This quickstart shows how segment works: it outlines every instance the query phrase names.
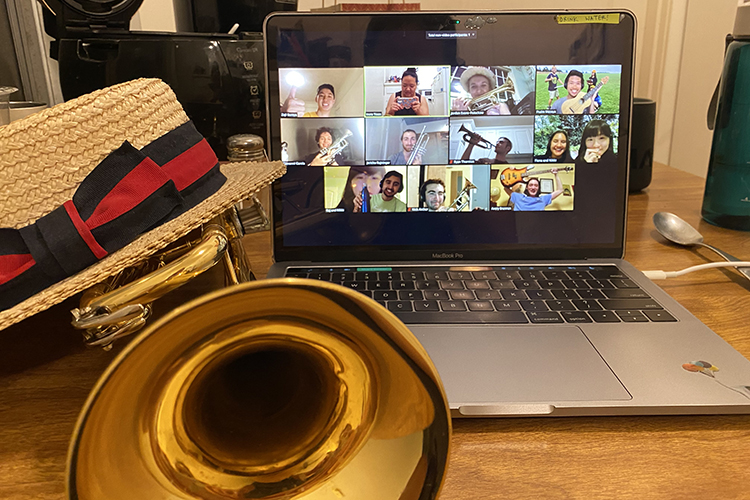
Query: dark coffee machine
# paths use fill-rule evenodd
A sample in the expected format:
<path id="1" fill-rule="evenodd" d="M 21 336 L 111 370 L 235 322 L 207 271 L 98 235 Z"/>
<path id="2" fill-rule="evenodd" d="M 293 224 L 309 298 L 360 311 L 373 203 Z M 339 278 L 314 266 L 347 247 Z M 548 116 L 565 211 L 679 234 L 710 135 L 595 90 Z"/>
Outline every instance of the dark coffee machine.
<path id="1" fill-rule="evenodd" d="M 144 0 L 45 0 L 45 31 L 54 38 L 50 52 L 58 61 L 63 97 L 68 100 L 104 87 L 141 77 L 155 77 L 163 80 L 171 86 L 188 115 L 221 159 L 227 158 L 226 139 L 235 134 L 250 133 L 266 138 L 264 54 L 261 27 L 264 16 L 272 11 L 296 10 L 296 1 L 248 0 L 195 1 L 183 6 L 188 18 L 185 28 L 195 31 L 200 28 L 220 31 L 212 33 L 181 32 L 177 33 L 137 32 L 129 30 L 130 20 Z M 224 29 L 230 18 L 240 25 L 240 34 L 227 34 L 228 28 Z"/>

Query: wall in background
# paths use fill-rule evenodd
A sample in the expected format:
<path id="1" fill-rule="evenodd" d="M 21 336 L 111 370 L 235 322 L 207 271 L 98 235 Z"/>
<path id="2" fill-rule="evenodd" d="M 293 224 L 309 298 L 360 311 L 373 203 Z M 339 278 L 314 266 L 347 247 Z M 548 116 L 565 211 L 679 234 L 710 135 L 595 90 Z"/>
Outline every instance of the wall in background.
<path id="1" fill-rule="evenodd" d="M 657 121 L 654 160 L 705 177 L 711 141 L 711 132 L 706 129 L 706 110 L 721 71 L 725 36 L 732 29 L 737 0 L 715 0 L 711 2 L 683 0 L 567 0 L 566 7 L 573 9 L 628 9 L 635 14 L 638 22 L 635 81 L 635 96 L 657 100 Z M 560 9 L 560 0 L 502 0 L 502 9 Z M 419 2 L 424 10 L 455 10 L 455 0 L 412 0 Z M 309 10 L 334 4 L 333 0 L 299 0 L 298 10 Z M 496 0 L 474 0 L 471 7 L 478 9 L 498 9 Z M 376 0 L 340 0 L 350 3 L 371 3 Z"/>
<path id="2" fill-rule="evenodd" d="M 670 128 L 671 135 L 669 155 L 664 161 L 674 167 L 705 177 L 707 171 L 712 135 L 706 124 L 707 109 L 712 95 L 719 80 L 722 70 L 725 45 L 725 35 L 732 31 L 737 4 L 737 0 L 714 0 L 710 2 L 689 1 L 685 21 L 685 33 L 679 65 L 679 74 L 677 90 L 677 102 Z"/>
<path id="3" fill-rule="evenodd" d="M 172 32 L 177 31 L 176 26 L 176 18 L 174 10 L 173 0 L 144 0 L 139 9 L 131 20 L 130 29 L 138 31 L 149 31 Z"/>
<path id="4" fill-rule="evenodd" d="M 732 30 L 737 0 L 714 0 L 710 2 L 694 0 L 567 0 L 566 5 L 570 8 L 583 9 L 630 9 L 638 18 L 638 36 L 636 52 L 635 95 L 657 100 L 657 121 L 655 151 L 655 160 L 701 176 L 705 176 L 711 143 L 711 133 L 706 126 L 706 113 L 709 101 L 721 73 L 725 35 Z M 174 3 L 182 0 L 144 0 L 142 7 L 132 19 L 131 29 L 138 30 L 174 32 L 177 26 Z M 502 9 L 559 9 L 560 0 L 503 0 Z M 455 0 L 407 0 L 419 2 L 424 10 L 455 10 Z M 298 0 L 298 9 L 302 11 L 332 5 L 334 0 Z M 498 9 L 497 0 L 473 0 L 472 9 Z M 371 3 L 377 0 L 340 0 L 350 3 Z"/>
<path id="5" fill-rule="evenodd" d="M 4 9 L 0 9 L 0 28 L 5 28 L 0 32 L 7 33 L 8 37 L 0 36 L 0 45 L 3 49 L 0 55 L 0 67 L 8 65 L 8 72 L 0 71 L 0 80 L 11 77 L 16 78 L 18 84 L 11 85 L 23 90 L 11 96 L 11 100 L 30 100 L 51 105 L 63 102 L 59 83 L 57 62 L 51 58 L 49 53 L 51 38 L 43 31 L 43 8 L 41 2 L 25 0 L 5 0 Z M 0 82 L 4 86 L 8 82 Z"/>

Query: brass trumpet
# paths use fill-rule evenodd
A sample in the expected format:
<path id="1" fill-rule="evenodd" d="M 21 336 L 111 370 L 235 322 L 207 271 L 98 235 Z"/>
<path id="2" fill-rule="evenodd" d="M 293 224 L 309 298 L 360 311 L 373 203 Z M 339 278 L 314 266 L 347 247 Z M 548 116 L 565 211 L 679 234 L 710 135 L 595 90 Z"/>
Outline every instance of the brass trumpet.
<path id="1" fill-rule="evenodd" d="M 170 312 L 130 342 L 101 377 L 87 401 L 72 437 L 65 485 L 70 500 L 129 500 L 133 499 L 210 500 L 328 500 L 344 498 L 363 500 L 436 500 L 445 476 L 449 454 L 451 427 L 449 406 L 436 369 L 417 339 L 395 316 L 370 298 L 336 284 L 289 278 L 243 283 L 211 292 Z M 92 345 L 109 345 L 116 337 L 140 329 L 149 313 L 149 302 L 203 269 L 224 260 L 229 282 L 236 283 L 253 279 L 241 245 L 241 225 L 234 208 L 203 228 L 201 241 L 166 250 L 141 267 L 157 270 L 144 279 L 137 271 L 132 283 L 103 295 L 92 290 L 76 314 Z M 194 249 L 182 256 L 183 247 Z"/>
<path id="2" fill-rule="evenodd" d="M 483 149 L 493 149 L 494 145 L 489 141 L 485 139 L 480 135 L 476 133 L 469 130 L 462 124 L 458 132 L 464 132 L 463 139 L 464 141 L 471 144 L 472 139 L 476 141 L 476 146 Z"/>
<path id="3" fill-rule="evenodd" d="M 426 151 L 426 146 L 429 140 L 429 135 L 425 134 L 426 125 L 423 128 L 416 142 L 406 163 L 407 166 L 413 164 L 417 156 L 423 156 Z"/>
<path id="4" fill-rule="evenodd" d="M 327 165 L 332 164 L 335 160 L 335 156 L 337 155 L 347 147 L 349 143 L 346 139 L 354 134 L 350 130 L 346 130 L 343 136 L 326 148 L 321 149 L 317 156 L 324 157 L 328 156 L 329 159 Z"/>
<path id="5" fill-rule="evenodd" d="M 67 478 L 68 498 L 77 500 L 190 499 L 321 500 L 436 500 L 445 475 L 449 453 L 451 422 L 447 401 L 435 367 L 414 335 L 392 314 L 368 297 L 335 284 L 289 278 L 251 282 L 215 291 L 174 310 L 128 344 L 98 382 L 79 418 L 70 448 Z"/>
<path id="6" fill-rule="evenodd" d="M 512 79 L 508 78 L 504 84 L 482 95 L 472 99 L 467 104 L 467 106 L 470 111 L 477 112 L 484 112 L 489 108 L 498 105 L 502 103 L 500 94 L 506 92 L 515 93 L 515 88 Z"/>
<path id="7" fill-rule="evenodd" d="M 463 188 L 458 194 L 451 204 L 447 208 L 449 210 L 462 211 L 469 203 L 471 199 L 471 191 L 478 189 L 471 181 L 467 179 Z"/>
<path id="8" fill-rule="evenodd" d="M 233 207 L 181 240 L 137 265 L 127 268 L 111 278 L 91 287 L 83 293 L 79 307 L 71 311 L 73 317 L 72 326 L 83 331 L 84 341 L 90 347 L 97 346 L 109 350 L 113 342 L 142 328 L 151 314 L 153 301 L 184 284 L 221 261 L 224 265 L 225 285 L 238 284 L 255 279 L 241 241 L 243 231 L 237 208 Z"/>
<path id="9" fill-rule="evenodd" d="M 74 328 L 83 330 L 84 343 L 89 346 L 97 346 L 109 350 L 115 340 L 135 332 L 143 328 L 152 311 L 151 302 L 188 282 L 222 260 L 224 269 L 224 286 L 255 280 L 241 240 L 244 234 L 267 228 L 270 224 L 268 217 L 256 195 L 252 194 L 247 201 L 252 201 L 250 205 L 240 208 L 239 203 L 166 248 L 148 258 L 91 287 L 83 293 L 78 308 L 72 310 Z M 228 141 L 228 156 L 230 160 L 268 161 L 261 138 L 251 134 L 231 136 Z"/>

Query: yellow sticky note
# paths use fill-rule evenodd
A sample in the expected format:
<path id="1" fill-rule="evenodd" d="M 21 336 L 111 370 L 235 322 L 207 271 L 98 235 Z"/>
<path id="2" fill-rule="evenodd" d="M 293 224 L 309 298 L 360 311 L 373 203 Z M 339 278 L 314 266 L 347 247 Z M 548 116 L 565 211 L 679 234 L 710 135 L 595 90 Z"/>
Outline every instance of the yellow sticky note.
<path id="1" fill-rule="evenodd" d="M 598 14 L 581 14 L 559 15 L 557 17 L 558 24 L 586 24 L 590 23 L 611 24 L 619 24 L 620 17 L 620 13 L 600 13 Z"/>

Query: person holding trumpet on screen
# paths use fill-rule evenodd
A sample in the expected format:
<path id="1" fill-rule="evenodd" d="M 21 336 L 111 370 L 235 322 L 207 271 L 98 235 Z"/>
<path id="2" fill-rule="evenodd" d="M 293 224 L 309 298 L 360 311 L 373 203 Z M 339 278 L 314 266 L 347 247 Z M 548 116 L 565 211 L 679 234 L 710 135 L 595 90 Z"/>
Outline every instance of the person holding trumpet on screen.
<path id="1" fill-rule="evenodd" d="M 507 155 L 512 149 L 512 143 L 510 139 L 506 137 L 500 137 L 494 145 L 495 158 L 478 158 L 475 163 L 490 164 L 508 164 Z M 476 133 L 470 131 L 462 127 L 461 131 L 465 132 L 464 140 L 469 143 L 460 160 L 470 160 L 474 147 L 478 146 L 484 149 L 488 149 L 492 148 L 491 143 Z"/>
<path id="2" fill-rule="evenodd" d="M 401 150 L 387 158 L 391 165 L 421 165 L 425 139 L 422 139 L 421 148 L 419 143 L 420 138 L 424 136 L 424 127 L 422 132 L 419 137 L 414 129 L 407 129 L 402 132 L 400 140 L 401 142 Z"/>
<path id="3" fill-rule="evenodd" d="M 492 99 L 488 97 L 488 103 L 493 103 L 480 110 L 476 109 L 472 104 L 489 93 L 497 88 L 497 80 L 495 74 L 486 67 L 471 66 L 465 69 L 460 79 L 461 87 L 471 96 L 471 100 L 460 97 L 456 98 L 453 102 L 451 111 L 484 111 L 484 115 L 511 115 L 510 107 L 505 102 L 499 102 L 498 98 Z"/>
<path id="4" fill-rule="evenodd" d="M 315 141 L 318 147 L 318 151 L 307 155 L 304 159 L 305 164 L 309 166 L 333 166 L 344 165 L 344 158 L 340 153 L 348 144 L 346 138 L 350 136 L 351 132 L 347 130 L 343 136 L 334 143 L 333 130 L 328 127 L 321 127 L 316 130 Z"/>

